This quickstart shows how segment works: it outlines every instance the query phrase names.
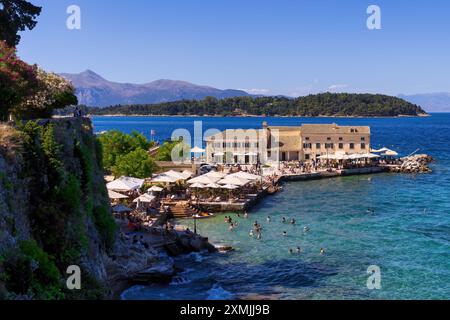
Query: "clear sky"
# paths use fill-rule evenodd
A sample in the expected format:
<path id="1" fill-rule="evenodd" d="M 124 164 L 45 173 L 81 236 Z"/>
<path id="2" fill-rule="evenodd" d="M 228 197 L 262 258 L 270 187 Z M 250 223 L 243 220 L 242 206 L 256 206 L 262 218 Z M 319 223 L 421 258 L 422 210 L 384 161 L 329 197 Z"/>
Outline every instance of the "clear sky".
<path id="1" fill-rule="evenodd" d="M 325 91 L 336 91 L 405 94 L 450 91 L 450 0 L 372 0 L 129 0 L 125 1 L 107 0 L 29 0 L 44 7 L 37 26 L 33 31 L 24 31 L 19 48 L 20 57 L 30 63 L 36 63 L 50 71 L 77 73 L 90 68 L 110 81 L 144 83 L 159 79 L 175 79 L 222 88 L 245 89 L 253 93 L 296 95 Z M 381 9 L 382 30 L 369 30 L 366 25 L 367 7 L 376 3 Z M 81 8 L 81 30 L 70 30 L 66 27 L 67 7 L 74 4 Z"/>

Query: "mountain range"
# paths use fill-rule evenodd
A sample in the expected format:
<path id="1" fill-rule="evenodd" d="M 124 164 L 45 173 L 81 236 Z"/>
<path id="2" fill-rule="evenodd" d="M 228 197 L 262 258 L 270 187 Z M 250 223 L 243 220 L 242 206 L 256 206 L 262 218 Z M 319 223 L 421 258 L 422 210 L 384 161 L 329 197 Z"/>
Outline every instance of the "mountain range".
<path id="1" fill-rule="evenodd" d="M 73 83 L 76 89 L 76 93 L 80 104 L 95 107 L 105 107 L 114 105 L 145 104 L 154 104 L 189 99 L 201 100 L 208 96 L 210 96 L 220 99 L 233 97 L 254 96 L 244 91 L 229 89 L 223 90 L 207 86 L 193 84 L 185 81 L 161 79 L 149 83 L 143 84 L 120 83 L 107 80 L 91 70 L 87 70 L 77 74 L 62 73 L 61 75 Z M 428 112 L 450 112 L 450 93 L 425 93 L 427 94 L 403 95 L 398 95 L 398 97 L 414 104 L 419 105 Z"/>
<path id="2" fill-rule="evenodd" d="M 103 107 L 120 104 L 124 105 L 131 104 L 148 104 L 168 102 L 186 99 L 194 99 L 201 100 L 208 96 L 211 96 L 219 99 L 232 97 L 251 96 L 247 92 L 240 90 L 233 90 L 231 89 L 223 90 L 207 86 L 196 85 L 185 81 L 161 79 L 145 84 L 118 83 L 109 81 L 89 69 L 78 74 L 61 73 L 60 75 L 72 82 L 76 89 L 76 93 L 80 105 L 85 105 L 95 107 Z"/>
<path id="3" fill-rule="evenodd" d="M 422 108 L 428 112 L 450 112 L 450 93 L 443 92 L 439 93 L 430 93 L 410 95 L 399 95 L 398 97 L 403 99 L 414 104 L 420 105 Z"/>

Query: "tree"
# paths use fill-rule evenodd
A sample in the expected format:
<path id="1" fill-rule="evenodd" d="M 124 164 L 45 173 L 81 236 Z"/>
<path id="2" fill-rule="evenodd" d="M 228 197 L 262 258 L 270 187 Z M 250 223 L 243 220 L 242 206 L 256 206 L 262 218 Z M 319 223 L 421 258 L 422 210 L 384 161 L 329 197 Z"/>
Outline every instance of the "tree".
<path id="1" fill-rule="evenodd" d="M 99 136 L 99 140 L 102 146 L 103 150 L 103 165 L 105 169 L 111 171 L 116 164 L 119 158 L 133 151 L 138 150 L 143 150 L 147 152 L 153 142 L 149 142 L 145 136 L 141 134 L 134 130 L 131 135 L 125 134 L 117 130 L 112 130 Z"/>
<path id="2" fill-rule="evenodd" d="M 21 38 L 18 33 L 27 29 L 32 30 L 37 24 L 36 18 L 41 14 L 41 7 L 35 6 L 29 2 L 24 0 L 0 0 L 0 40 L 5 40 L 10 47 L 14 47 L 19 43 Z"/>
<path id="3" fill-rule="evenodd" d="M 151 176 L 153 172 L 155 172 L 157 167 L 153 159 L 149 156 L 148 152 L 142 149 L 137 149 L 125 155 L 121 156 L 117 159 L 116 163 L 112 169 L 113 174 L 117 177 L 120 176 L 130 176 L 138 178 L 146 178 Z"/>
<path id="4" fill-rule="evenodd" d="M 13 112 L 13 108 L 20 104 L 26 97 L 30 96 L 36 92 L 38 84 L 37 73 L 36 68 L 25 63 L 16 56 L 16 50 L 8 46 L 5 41 L 0 41 L 0 121 L 5 121 L 10 113 Z"/>
<path id="5" fill-rule="evenodd" d="M 13 114 L 20 118 L 25 118 L 29 119 L 34 118 L 46 118 L 52 116 L 53 110 L 57 109 L 61 109 L 69 105 L 75 105 L 79 103 L 75 94 L 75 89 L 69 81 L 62 77 L 54 73 L 48 73 L 41 69 L 36 67 L 36 71 L 38 84 L 35 93 L 28 97 L 13 110 Z"/>

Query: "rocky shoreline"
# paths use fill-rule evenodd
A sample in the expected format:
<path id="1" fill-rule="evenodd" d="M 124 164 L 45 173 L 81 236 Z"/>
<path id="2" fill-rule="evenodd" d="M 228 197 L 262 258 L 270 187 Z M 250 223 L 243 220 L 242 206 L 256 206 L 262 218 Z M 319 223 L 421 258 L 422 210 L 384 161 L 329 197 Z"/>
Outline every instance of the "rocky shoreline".
<path id="1" fill-rule="evenodd" d="M 401 164 L 394 166 L 390 167 L 390 172 L 401 173 L 431 173 L 432 171 L 428 165 L 434 160 L 431 156 L 424 154 L 415 155 L 404 157 L 400 159 Z"/>
<path id="2" fill-rule="evenodd" d="M 209 239 L 191 232 L 179 231 L 172 231 L 168 237 L 164 236 L 164 245 L 156 247 L 150 245 L 149 249 L 138 243 L 134 244 L 128 241 L 118 240 L 115 250 L 115 254 L 108 258 L 106 265 L 107 281 L 107 286 L 110 293 L 110 299 L 120 299 L 123 292 L 130 287 L 137 284 L 164 283 L 169 283 L 179 270 L 177 268 L 174 263 L 173 257 L 194 252 L 208 252 L 212 253 L 217 251 L 215 247 L 207 241 Z M 148 237 L 160 239 L 162 235 L 152 234 Z"/>

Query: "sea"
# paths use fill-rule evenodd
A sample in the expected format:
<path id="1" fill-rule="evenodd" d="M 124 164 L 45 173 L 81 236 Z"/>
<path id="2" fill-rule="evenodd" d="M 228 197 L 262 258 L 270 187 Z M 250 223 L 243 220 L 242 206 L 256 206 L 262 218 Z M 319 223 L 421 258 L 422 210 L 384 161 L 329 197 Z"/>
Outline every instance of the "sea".
<path id="1" fill-rule="evenodd" d="M 95 132 L 115 129 L 128 133 L 135 130 L 161 142 L 171 137 L 174 131 L 190 133 L 193 145 L 201 144 L 202 135 L 209 129 L 223 130 L 229 128 L 261 128 L 263 120 L 269 124 L 293 126 L 309 123 L 336 123 L 340 125 L 367 125 L 371 127 L 373 148 L 387 147 L 407 156 L 414 152 L 429 154 L 434 157 L 431 174 L 392 174 L 386 173 L 369 176 L 338 177 L 333 179 L 285 183 L 281 192 L 267 197 L 251 210 L 247 219 L 233 213 L 217 215 L 211 219 L 197 220 L 197 230 L 214 244 L 231 245 L 235 250 L 227 253 L 196 253 L 176 258 L 175 262 L 182 270 L 169 285 L 134 286 L 122 294 L 123 299 L 143 300 L 148 299 L 179 300 L 283 299 L 287 300 L 310 299 L 316 300 L 335 299 L 450 299 L 450 113 L 435 114 L 428 117 L 373 118 L 222 117 L 93 117 Z M 262 239 L 254 239 L 249 234 L 255 220 L 263 226 Z M 232 232 L 223 219 L 228 214 L 239 224 Z M 295 225 L 281 222 L 283 217 L 298 221 Z M 193 228 L 193 220 L 180 222 Z M 301 247 L 301 253 L 296 253 L 296 247 Z M 322 247 L 326 253 L 319 254 Z"/>

